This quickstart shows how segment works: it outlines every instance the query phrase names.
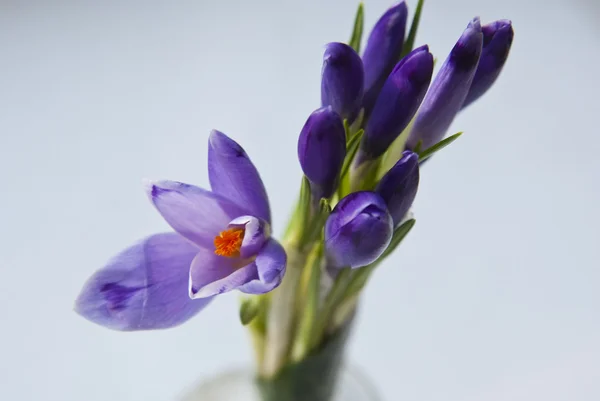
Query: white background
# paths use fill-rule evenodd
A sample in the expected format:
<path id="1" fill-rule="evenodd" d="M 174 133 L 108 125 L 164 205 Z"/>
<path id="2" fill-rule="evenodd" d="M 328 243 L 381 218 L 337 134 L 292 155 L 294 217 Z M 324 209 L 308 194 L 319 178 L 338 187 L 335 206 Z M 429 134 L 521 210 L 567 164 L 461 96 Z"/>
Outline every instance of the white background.
<path id="1" fill-rule="evenodd" d="M 308 114 L 318 106 L 321 59 L 325 42 L 347 40 L 357 1 L 293 0 L 161 2 L 81 1 L 29 2 L 0 0 L 0 346 L 0 399 L 8 401 L 169 401 L 200 378 L 251 362 L 250 346 L 237 318 L 237 296 L 223 296 L 195 319 L 174 330 L 119 334 L 91 324 L 72 312 L 72 303 L 86 278 L 116 252 L 141 237 L 168 227 L 147 201 L 141 186 L 142 178 L 168 178 L 207 186 L 206 145 L 210 128 L 218 128 L 242 143 L 257 165 L 269 191 L 278 234 L 296 196 L 301 173 L 296 158 L 296 138 Z M 359 325 L 349 355 L 370 375 L 386 400 L 445 401 L 597 401 L 600 397 L 600 243 L 600 161 L 598 64 L 600 60 L 599 6 L 596 1 L 427 0 L 417 44 L 428 43 L 441 63 L 470 19 L 479 14 L 485 23 L 498 18 L 512 18 L 516 32 L 513 50 L 498 85 L 456 120 L 451 131 L 465 130 L 465 135 L 425 166 L 415 208 L 417 225 L 398 253 L 378 271 L 365 294 Z M 390 2 L 367 0 L 366 25 L 369 29 Z"/>

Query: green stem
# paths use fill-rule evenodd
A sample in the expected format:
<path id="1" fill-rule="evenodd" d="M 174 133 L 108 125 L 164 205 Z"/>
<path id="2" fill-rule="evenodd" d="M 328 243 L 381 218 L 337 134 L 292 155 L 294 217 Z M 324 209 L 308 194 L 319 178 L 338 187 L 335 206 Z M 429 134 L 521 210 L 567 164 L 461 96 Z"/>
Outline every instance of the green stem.
<path id="1" fill-rule="evenodd" d="M 336 308 L 342 301 L 346 291 L 347 286 L 351 277 L 351 268 L 343 268 L 338 274 L 332 287 L 326 297 L 322 308 L 319 314 L 314 327 L 311 344 L 311 349 L 318 347 L 325 337 L 328 324 Z"/>
<path id="2" fill-rule="evenodd" d="M 321 280 L 321 267 L 323 251 L 323 244 L 320 240 L 314 246 L 308 258 L 304 273 L 303 282 L 305 285 L 302 291 L 298 295 L 298 303 L 300 316 L 295 338 L 292 347 L 291 358 L 293 362 L 298 362 L 304 359 L 310 351 L 311 341 L 311 336 L 314 330 L 319 304 L 319 295 Z"/>
<path id="3" fill-rule="evenodd" d="M 284 243 L 287 255 L 287 264 L 286 273 L 280 286 L 270 293 L 270 304 L 268 311 L 266 329 L 266 343 L 263 363 L 261 364 L 259 373 L 261 377 L 267 378 L 272 377 L 286 364 L 292 335 L 295 323 L 295 307 L 296 291 L 306 260 L 306 254 L 297 249 L 294 245 Z"/>

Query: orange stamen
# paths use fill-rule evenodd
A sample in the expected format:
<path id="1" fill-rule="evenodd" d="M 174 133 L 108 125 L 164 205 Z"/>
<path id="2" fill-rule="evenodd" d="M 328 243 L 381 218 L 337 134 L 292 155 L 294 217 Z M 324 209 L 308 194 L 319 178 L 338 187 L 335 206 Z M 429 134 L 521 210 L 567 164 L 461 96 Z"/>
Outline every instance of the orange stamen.
<path id="1" fill-rule="evenodd" d="M 214 237 L 215 253 L 220 256 L 231 257 L 239 257 L 243 239 L 245 234 L 244 229 L 240 228 L 231 228 L 220 232 L 219 236 Z"/>

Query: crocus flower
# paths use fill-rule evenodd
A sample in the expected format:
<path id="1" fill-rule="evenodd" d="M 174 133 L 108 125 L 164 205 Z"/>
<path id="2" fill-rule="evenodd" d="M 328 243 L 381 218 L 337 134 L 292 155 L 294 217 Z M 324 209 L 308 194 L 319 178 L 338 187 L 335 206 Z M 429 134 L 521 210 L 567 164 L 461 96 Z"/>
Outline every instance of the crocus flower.
<path id="1" fill-rule="evenodd" d="M 385 250 L 389 244 L 393 233 L 393 221 L 388 211 L 384 200 L 377 193 L 364 191 L 351 193 L 342 199 L 335 207 L 328 218 L 325 225 L 325 248 L 330 268 L 341 268 L 345 267 L 356 268 L 368 265 L 377 259 Z"/>
<path id="2" fill-rule="evenodd" d="M 301 132 L 298 143 L 298 156 L 303 172 L 310 182 L 312 195 L 316 200 L 323 198 L 329 198 L 335 190 L 338 178 L 346 153 L 346 147 L 345 130 L 341 118 L 330 105 L 315 111 L 310 115 Z"/>
<path id="3" fill-rule="evenodd" d="M 369 36 L 363 56 L 363 60 L 365 76 L 364 84 L 365 90 L 363 105 L 365 108 L 365 113 L 368 115 L 375 102 L 382 87 L 388 76 L 398 61 L 400 57 L 404 42 L 408 11 L 406 3 L 404 1 L 389 8 L 377 22 L 374 27 Z"/>
<path id="4" fill-rule="evenodd" d="M 121 253 L 89 279 L 76 302 L 75 310 L 93 322 L 116 330 L 142 330 L 172 327 L 184 322 L 204 308 L 215 295 L 237 289 L 245 293 L 260 294 L 270 291 L 279 285 L 285 272 L 286 255 L 281 245 L 270 236 L 270 210 L 264 187 L 256 169 L 244 151 L 237 143 L 218 131 L 212 131 L 209 141 L 209 176 L 212 192 L 190 185 L 172 181 L 151 182 L 147 186 L 148 196 L 157 209 L 176 232 L 151 236 Z"/>
<path id="5" fill-rule="evenodd" d="M 514 33 L 510 20 L 499 20 L 483 26 L 482 25 L 483 41 L 483 48 L 478 66 L 470 88 L 466 98 L 462 106 L 464 108 L 482 96 L 493 84 L 499 75 L 507 59 L 513 39 Z"/>
<path id="6" fill-rule="evenodd" d="M 417 111 L 424 97 L 432 77 L 433 69 L 433 57 L 426 45 L 413 50 L 396 65 L 383 86 L 366 126 L 358 158 L 373 159 L 378 157 L 386 151 L 389 146 L 406 127 Z"/>
<path id="7" fill-rule="evenodd" d="M 358 54 L 348 45 L 341 43 L 331 43 L 326 46 L 323 61 L 321 87 L 321 94 L 322 106 L 330 106 L 344 119 L 352 120 L 356 115 L 361 105 L 363 93 L 364 75 L 362 60 Z"/>
<path id="8" fill-rule="evenodd" d="M 381 197 L 386 202 L 387 208 L 393 219 L 394 227 L 398 226 L 402 221 L 409 210 L 415 198 L 417 192 L 419 180 L 419 158 L 416 153 L 407 150 L 403 152 L 401 159 L 383 176 L 375 190 Z"/>
<path id="9" fill-rule="evenodd" d="M 479 60 L 482 48 L 483 37 L 479 18 L 475 18 L 470 23 L 454 47 L 435 78 L 418 112 L 407 141 L 408 149 L 414 149 L 418 142 L 422 141 L 421 149 L 425 149 L 437 143 L 442 139 L 463 103 L 471 85 Z"/>

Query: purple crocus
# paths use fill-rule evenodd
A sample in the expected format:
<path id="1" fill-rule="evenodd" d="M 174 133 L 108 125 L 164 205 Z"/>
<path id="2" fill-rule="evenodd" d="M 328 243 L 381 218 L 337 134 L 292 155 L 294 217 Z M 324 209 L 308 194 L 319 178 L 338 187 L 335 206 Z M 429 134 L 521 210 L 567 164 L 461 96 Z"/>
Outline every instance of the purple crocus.
<path id="1" fill-rule="evenodd" d="M 328 260 L 328 267 L 333 269 L 346 267 L 355 268 L 365 266 L 375 261 L 385 251 L 391 240 L 393 232 L 393 221 L 387 209 L 385 201 L 376 193 L 367 191 L 350 193 L 341 200 L 332 211 L 325 224 L 325 248 Z"/>
<path id="2" fill-rule="evenodd" d="M 421 149 L 426 149 L 440 141 L 444 136 L 450 125 L 463 104 L 472 82 L 479 60 L 482 49 L 483 37 L 479 18 L 474 18 L 457 42 L 435 78 L 418 112 L 407 141 L 407 147 L 414 150 L 418 142 L 422 142 Z"/>
<path id="3" fill-rule="evenodd" d="M 390 145 L 406 127 L 417 111 L 424 97 L 432 77 L 433 69 L 433 57 L 426 45 L 413 50 L 396 65 L 383 86 L 366 126 L 358 159 L 375 159 L 385 152 Z"/>
<path id="4" fill-rule="evenodd" d="M 336 42 L 327 44 L 323 59 L 321 87 L 321 94 L 322 106 L 331 106 L 342 118 L 350 121 L 357 115 L 362 102 L 364 78 L 364 74 L 362 61 L 359 55 L 349 46 L 345 44 Z"/>
<path id="5" fill-rule="evenodd" d="M 401 159 L 383 176 L 375 190 L 385 202 L 394 222 L 394 227 L 398 226 L 402 221 L 414 201 L 417 192 L 419 181 L 419 158 L 416 153 L 407 150 L 403 152 Z"/>
<path id="6" fill-rule="evenodd" d="M 369 115 L 382 87 L 388 76 L 398 61 L 400 57 L 404 42 L 408 11 L 406 3 L 403 1 L 388 9 L 378 21 L 375 25 L 369 36 L 363 56 L 363 60 L 365 76 L 364 84 L 365 92 L 363 106 L 365 109 L 365 114 Z"/>
<path id="7" fill-rule="evenodd" d="M 300 134 L 298 144 L 298 156 L 303 172 L 310 182 L 313 198 L 317 201 L 322 198 L 329 198 L 334 192 L 346 153 L 346 142 L 344 126 L 340 117 L 330 106 L 315 110 L 307 120 Z"/>
<path id="8" fill-rule="evenodd" d="M 507 59 L 513 41 L 514 33 L 510 20 L 499 20 L 483 26 L 482 25 L 483 41 L 483 48 L 478 66 L 470 88 L 462 107 L 464 108 L 482 96 L 493 84 L 499 75 Z"/>
<path id="9" fill-rule="evenodd" d="M 285 272 L 286 254 L 281 245 L 270 236 L 270 209 L 264 186 L 256 169 L 242 148 L 234 141 L 218 131 L 212 131 L 209 141 L 209 176 L 212 192 L 190 185 L 172 181 L 150 182 L 147 186 L 148 196 L 157 209 L 176 232 L 151 236 L 122 252 L 90 278 L 76 301 L 75 310 L 88 320 L 116 330 L 142 330 L 168 328 L 183 323 L 204 308 L 215 295 L 237 289 L 248 294 L 262 294 L 270 291 L 279 285 Z"/>

